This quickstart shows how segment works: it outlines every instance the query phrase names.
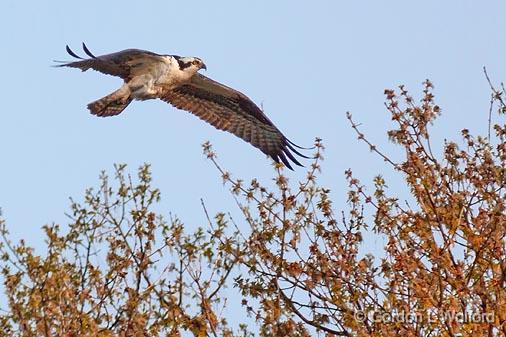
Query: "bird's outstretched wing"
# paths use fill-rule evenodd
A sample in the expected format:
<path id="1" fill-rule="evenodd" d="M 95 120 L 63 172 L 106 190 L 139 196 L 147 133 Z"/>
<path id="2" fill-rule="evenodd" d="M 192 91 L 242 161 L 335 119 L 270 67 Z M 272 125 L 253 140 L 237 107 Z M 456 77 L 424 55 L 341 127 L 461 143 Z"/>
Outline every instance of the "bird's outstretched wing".
<path id="1" fill-rule="evenodd" d="M 70 62 L 57 65 L 57 67 L 69 67 L 81 69 L 83 71 L 90 69 L 106 74 L 120 77 L 126 81 L 133 76 L 147 70 L 145 68 L 162 61 L 163 56 L 149 51 L 134 49 L 128 49 L 114 53 L 96 56 L 91 53 L 83 42 L 83 50 L 90 57 L 86 59 L 79 56 L 75 53 L 67 46 L 66 47 L 68 54 L 75 58 L 79 59 L 79 61 Z"/>
<path id="2" fill-rule="evenodd" d="M 287 167 L 292 169 L 290 160 L 297 165 L 302 166 L 292 153 L 308 159 L 294 148 L 298 147 L 284 136 L 255 103 L 243 94 L 235 90 L 197 73 L 192 78 L 190 82 L 175 89 L 165 91 L 160 98 L 176 107 L 190 112 L 219 129 L 232 133 L 253 145 L 272 158 L 277 162 L 281 162 Z"/>

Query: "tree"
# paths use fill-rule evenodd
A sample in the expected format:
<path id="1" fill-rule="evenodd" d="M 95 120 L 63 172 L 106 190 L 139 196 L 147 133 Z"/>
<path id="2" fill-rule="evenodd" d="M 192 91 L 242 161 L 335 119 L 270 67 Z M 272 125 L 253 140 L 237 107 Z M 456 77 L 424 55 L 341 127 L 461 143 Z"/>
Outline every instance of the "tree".
<path id="1" fill-rule="evenodd" d="M 359 139 L 404 178 L 415 202 L 402 202 L 380 176 L 375 177 L 371 193 L 348 169 L 346 176 L 349 186 L 347 211 L 338 213 L 329 196 L 329 190 L 317 184 L 324 145 L 317 139 L 315 143 L 315 157 L 304 182 L 291 183 L 280 165 L 275 166 L 275 184 L 270 189 L 255 179 L 249 183 L 234 178 L 220 166 L 210 145 L 204 143 L 204 152 L 221 173 L 224 182 L 229 185 L 244 216 L 239 225 L 223 212 L 211 218 L 202 204 L 209 223 L 190 234 L 178 218 L 165 218 L 152 210 L 161 193 L 151 185 L 150 165 L 141 166 L 136 180 L 126 173 L 125 165 L 116 165 L 114 180 L 102 172 L 100 188 L 87 190 L 83 203 L 71 202 L 70 222 L 63 231 L 58 225 L 44 226 L 48 253 L 39 255 L 23 241 L 15 244 L 10 241 L 5 223 L 1 221 L 4 286 L 9 308 L 0 314 L 0 330 L 4 336 L 177 336 L 191 333 L 196 336 L 306 336 L 317 334 L 334 336 L 506 336 L 506 269 L 505 246 L 506 224 L 506 126 L 497 122 L 486 137 L 474 136 L 467 130 L 462 130 L 462 146 L 448 140 L 440 157 L 432 152 L 429 128 L 441 111 L 432 95 L 432 83 L 426 80 L 420 103 L 412 98 L 402 85 L 398 91 L 386 90 L 386 105 L 396 126 L 387 135 L 406 153 L 402 162 L 395 162 L 374 145 L 360 130 L 349 113 L 348 118 Z M 229 304 L 223 290 L 231 285 L 241 293 L 244 311 L 256 321 L 251 327 L 241 323 L 230 324 L 223 308 Z M 366 230 L 386 240 L 383 254 L 375 257 L 364 246 L 363 234 Z M 506 111 L 504 87 L 497 91 L 490 83 L 492 91 L 490 110 Z M 364 209 L 373 209 L 374 217 L 365 216 Z"/>

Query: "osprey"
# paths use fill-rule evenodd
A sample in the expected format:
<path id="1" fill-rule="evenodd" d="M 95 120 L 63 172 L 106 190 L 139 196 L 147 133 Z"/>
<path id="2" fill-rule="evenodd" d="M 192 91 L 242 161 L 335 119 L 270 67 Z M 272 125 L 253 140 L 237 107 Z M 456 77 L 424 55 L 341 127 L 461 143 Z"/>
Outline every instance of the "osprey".
<path id="1" fill-rule="evenodd" d="M 302 166 L 292 153 L 308 159 L 294 148 L 301 148 L 285 137 L 256 104 L 240 92 L 215 81 L 199 73 L 199 69 L 207 69 L 203 61 L 197 57 L 183 57 L 175 55 L 163 55 L 148 51 L 133 49 L 129 49 L 109 54 L 98 56 L 93 55 L 83 42 L 83 50 L 90 57 L 86 59 L 79 56 L 66 46 L 68 54 L 80 60 L 73 62 L 65 63 L 57 66 L 77 68 L 83 71 L 90 69 L 122 78 L 125 82 L 119 89 L 104 97 L 87 105 L 92 115 L 103 117 L 118 115 L 134 100 L 160 99 L 178 108 L 191 112 L 217 129 L 227 131 L 250 143 L 277 162 L 281 162 L 291 170 L 290 160 L 297 165 Z"/>

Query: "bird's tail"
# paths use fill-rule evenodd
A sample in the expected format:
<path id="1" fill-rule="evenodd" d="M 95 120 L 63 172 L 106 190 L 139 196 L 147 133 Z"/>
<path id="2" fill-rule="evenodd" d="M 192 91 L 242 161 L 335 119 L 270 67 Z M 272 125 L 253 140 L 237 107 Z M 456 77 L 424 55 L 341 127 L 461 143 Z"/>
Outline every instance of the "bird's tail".
<path id="1" fill-rule="evenodd" d="M 130 90 L 125 90 L 125 88 L 120 88 L 120 89 L 100 99 L 90 103 L 87 106 L 91 113 L 92 114 L 101 117 L 105 117 L 117 115 L 121 113 L 131 102 L 133 99 Z"/>

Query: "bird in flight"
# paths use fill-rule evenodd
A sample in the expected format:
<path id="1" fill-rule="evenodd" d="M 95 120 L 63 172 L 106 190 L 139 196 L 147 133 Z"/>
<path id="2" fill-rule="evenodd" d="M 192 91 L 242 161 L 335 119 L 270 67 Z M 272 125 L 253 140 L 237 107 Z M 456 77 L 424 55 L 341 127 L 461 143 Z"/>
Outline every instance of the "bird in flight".
<path id="1" fill-rule="evenodd" d="M 102 73 L 122 78 L 125 82 L 119 89 L 104 97 L 88 104 L 91 114 L 102 117 L 118 115 L 134 100 L 160 99 L 176 107 L 190 112 L 220 130 L 228 131 L 257 148 L 277 162 L 281 162 L 288 168 L 293 170 L 290 161 L 298 166 L 302 166 L 294 154 L 308 159 L 295 148 L 303 149 L 292 142 L 276 127 L 257 105 L 242 93 L 215 81 L 199 73 L 199 69 L 207 69 L 203 61 L 197 57 L 183 57 L 175 55 L 164 55 L 137 49 L 130 49 L 95 57 L 83 42 L 83 50 L 89 58 L 81 58 L 66 45 L 67 53 L 78 60 L 73 62 L 64 63 L 56 66 L 77 68 L 85 71 L 92 69 Z"/>

